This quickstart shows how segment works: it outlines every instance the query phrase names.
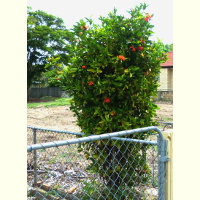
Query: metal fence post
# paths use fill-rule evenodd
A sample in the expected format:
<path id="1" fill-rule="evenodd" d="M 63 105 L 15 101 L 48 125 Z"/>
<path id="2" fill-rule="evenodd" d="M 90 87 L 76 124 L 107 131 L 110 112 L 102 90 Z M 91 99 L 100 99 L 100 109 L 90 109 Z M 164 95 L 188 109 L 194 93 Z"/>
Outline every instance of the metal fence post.
<path id="1" fill-rule="evenodd" d="M 154 170 L 154 166 L 155 168 L 154 163 L 155 158 L 154 155 L 154 149 L 153 152 L 153 162 L 152 160 L 153 168 L 153 179 L 152 184 L 155 188 L 155 183 Z"/>
<path id="2" fill-rule="evenodd" d="M 157 139 L 158 143 L 158 181 L 159 185 L 158 192 L 159 200 L 165 200 L 165 162 L 167 161 L 165 155 L 165 140 L 163 140 L 160 136 L 160 134 Z"/>
<path id="3" fill-rule="evenodd" d="M 166 163 L 166 170 L 165 187 L 165 199 L 168 200 L 173 200 L 173 130 L 171 129 L 172 130 L 168 130 L 164 132 L 163 131 L 164 138 L 168 141 L 167 144 L 167 155 L 170 159 L 170 162 Z"/>
<path id="4" fill-rule="evenodd" d="M 34 186 L 38 185 L 37 184 L 37 152 L 36 151 L 38 150 L 34 150 Z M 36 144 L 37 142 L 37 135 L 36 131 L 38 130 L 34 129 L 33 130 L 33 143 Z"/>

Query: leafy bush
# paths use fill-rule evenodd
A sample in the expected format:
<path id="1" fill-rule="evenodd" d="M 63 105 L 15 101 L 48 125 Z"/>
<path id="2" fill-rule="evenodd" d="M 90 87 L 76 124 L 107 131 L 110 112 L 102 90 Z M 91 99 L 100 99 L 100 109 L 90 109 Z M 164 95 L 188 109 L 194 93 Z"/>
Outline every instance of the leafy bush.
<path id="1" fill-rule="evenodd" d="M 152 28 L 154 27 L 149 22 L 152 16 L 144 12 L 147 4 L 142 4 L 134 9 L 129 11 L 130 17 L 128 18 L 118 15 L 116 10 L 109 13 L 107 17 L 100 17 L 101 25 L 95 24 L 92 19 L 81 20 L 74 27 L 74 31 L 76 38 L 74 47 L 74 55 L 71 59 L 71 63 L 67 69 L 67 76 L 66 83 L 69 94 L 73 99 L 71 109 L 75 114 L 77 118 L 77 123 L 81 128 L 85 135 L 97 134 L 126 130 L 155 125 L 154 119 L 157 107 L 153 102 L 152 96 L 156 96 L 158 84 L 158 78 L 160 70 L 160 63 L 165 61 L 166 57 L 162 51 L 163 45 L 160 41 L 156 42 L 150 40 L 149 38 L 153 33 Z M 140 171 L 148 170 L 145 157 L 146 148 L 135 145 L 130 145 L 128 150 L 125 143 L 108 141 L 107 143 L 99 142 L 94 142 L 87 148 L 90 153 L 89 159 L 93 161 L 91 168 L 94 172 L 98 172 L 104 179 L 108 186 L 114 186 L 118 187 L 128 179 L 127 184 L 130 186 L 137 182 L 137 176 L 130 177 L 129 175 L 133 174 L 139 162 L 141 167 Z M 149 134 L 129 136 L 130 137 L 139 137 L 144 140 Z"/>

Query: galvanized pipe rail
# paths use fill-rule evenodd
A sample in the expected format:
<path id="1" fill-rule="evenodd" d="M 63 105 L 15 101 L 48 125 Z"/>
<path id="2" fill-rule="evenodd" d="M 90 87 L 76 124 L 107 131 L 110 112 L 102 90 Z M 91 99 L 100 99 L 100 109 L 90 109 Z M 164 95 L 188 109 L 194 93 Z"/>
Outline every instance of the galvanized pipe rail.
<path id="1" fill-rule="evenodd" d="M 84 133 L 80 133 L 68 131 L 64 131 L 52 129 L 48 129 L 35 127 L 31 126 L 27 126 L 27 128 L 35 130 L 39 130 L 48 132 L 52 132 L 61 133 L 75 135 L 79 136 L 83 136 Z"/>
<path id="2" fill-rule="evenodd" d="M 160 140 L 160 141 L 164 141 L 164 138 L 162 132 L 157 127 L 153 126 L 149 127 L 141 128 L 131 130 L 115 132 L 111 133 L 107 133 L 99 135 L 86 136 L 86 137 L 72 139 L 57 141 L 44 143 L 38 144 L 29 145 L 27 148 L 28 153 L 29 152 L 33 150 L 35 150 L 47 148 L 62 146 L 66 145 L 82 143 L 83 142 L 95 141 L 101 139 L 110 139 L 113 137 L 119 137 L 131 134 L 145 132 L 151 131 L 155 131 L 159 134 Z"/>
<path id="3" fill-rule="evenodd" d="M 171 126 L 173 129 L 173 122 L 157 122 L 160 124 L 164 124 L 163 131 L 164 131 L 167 126 Z"/>

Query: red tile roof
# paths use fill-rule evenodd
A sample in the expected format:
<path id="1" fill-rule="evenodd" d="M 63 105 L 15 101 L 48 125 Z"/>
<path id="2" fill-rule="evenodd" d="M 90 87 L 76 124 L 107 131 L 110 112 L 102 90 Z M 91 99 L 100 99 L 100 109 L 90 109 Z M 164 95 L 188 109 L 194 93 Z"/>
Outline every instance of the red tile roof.
<path id="1" fill-rule="evenodd" d="M 161 64 L 161 68 L 162 67 L 172 66 L 173 68 L 173 52 L 168 52 L 168 56 L 169 60 L 168 60 L 164 63 Z"/>

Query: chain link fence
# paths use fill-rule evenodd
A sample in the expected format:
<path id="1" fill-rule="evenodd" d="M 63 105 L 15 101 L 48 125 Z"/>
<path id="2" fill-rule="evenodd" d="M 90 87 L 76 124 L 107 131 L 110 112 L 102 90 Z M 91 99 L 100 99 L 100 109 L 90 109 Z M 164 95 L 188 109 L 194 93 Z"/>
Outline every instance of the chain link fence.
<path id="1" fill-rule="evenodd" d="M 165 161 L 164 140 L 162 134 L 157 127 L 144 128 L 107 134 L 85 137 L 81 137 L 84 133 L 79 133 L 42 129 L 32 127 L 28 127 L 28 135 L 29 145 L 27 148 L 27 161 L 28 199 L 87 199 L 107 200 L 144 199 L 152 200 L 155 199 L 164 199 L 164 165 Z M 145 140 L 141 139 L 146 135 Z M 75 139 L 75 135 L 79 137 Z"/>

